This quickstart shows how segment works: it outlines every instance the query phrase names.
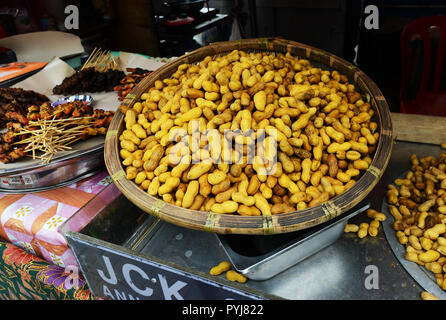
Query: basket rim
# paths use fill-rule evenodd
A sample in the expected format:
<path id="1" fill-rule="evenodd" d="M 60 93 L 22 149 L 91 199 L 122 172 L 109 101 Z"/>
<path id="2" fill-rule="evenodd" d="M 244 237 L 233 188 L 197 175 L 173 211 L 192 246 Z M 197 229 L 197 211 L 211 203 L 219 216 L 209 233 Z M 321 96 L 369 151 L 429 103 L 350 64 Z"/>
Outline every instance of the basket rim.
<path id="1" fill-rule="evenodd" d="M 327 65 L 337 70 L 335 66 L 343 66 L 346 71 L 350 70 L 349 75 L 353 79 L 355 86 L 361 85 L 360 89 L 370 95 L 370 102 L 379 121 L 380 137 L 375 153 L 370 166 L 362 175 L 351 188 L 339 195 L 332 198 L 328 201 L 313 207 L 297 211 L 269 216 L 249 216 L 231 215 L 186 209 L 166 202 L 150 195 L 141 189 L 132 181 L 126 179 L 119 155 L 119 135 L 123 129 L 124 115 L 120 112 L 115 113 L 107 134 L 104 149 L 105 163 L 110 176 L 117 187 L 126 197 L 142 210 L 156 217 L 171 223 L 192 229 L 223 234 L 229 233 L 266 235 L 296 231 L 307 228 L 328 221 L 352 208 L 366 197 L 373 189 L 381 178 L 389 162 L 393 144 L 393 132 L 389 108 L 386 100 L 377 85 L 360 69 L 343 59 L 325 51 L 303 44 L 278 38 L 260 38 L 231 41 L 218 42 L 195 50 L 169 62 L 153 72 L 137 85 L 121 104 L 130 108 L 138 100 L 144 89 L 165 73 L 175 71 L 177 66 L 183 63 L 192 63 L 196 59 L 204 54 L 227 48 L 226 52 L 236 49 L 242 50 L 253 48 L 266 51 L 279 48 L 280 52 L 290 52 L 297 49 L 306 54 L 300 57 Z"/>

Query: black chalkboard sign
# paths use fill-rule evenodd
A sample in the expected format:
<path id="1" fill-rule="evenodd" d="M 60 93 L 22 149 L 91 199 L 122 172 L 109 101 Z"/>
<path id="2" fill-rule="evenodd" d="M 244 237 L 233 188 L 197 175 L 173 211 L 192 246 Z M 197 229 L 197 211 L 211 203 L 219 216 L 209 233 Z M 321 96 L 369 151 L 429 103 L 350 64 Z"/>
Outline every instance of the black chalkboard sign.
<path id="1" fill-rule="evenodd" d="M 87 236 L 69 232 L 66 236 L 68 242 L 78 260 L 83 274 L 92 293 L 99 298 L 115 300 L 218 300 L 258 300 L 264 298 L 254 294 L 237 289 L 189 272 L 159 262 L 147 259 L 125 248 L 93 239 L 93 243 Z"/>

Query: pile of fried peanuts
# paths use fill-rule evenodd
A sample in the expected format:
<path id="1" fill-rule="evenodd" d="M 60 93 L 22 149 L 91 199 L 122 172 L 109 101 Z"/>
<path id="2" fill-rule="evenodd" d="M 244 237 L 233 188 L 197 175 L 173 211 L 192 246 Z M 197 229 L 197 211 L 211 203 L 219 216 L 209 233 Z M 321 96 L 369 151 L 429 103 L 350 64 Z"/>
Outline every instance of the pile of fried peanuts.
<path id="1" fill-rule="evenodd" d="M 229 261 L 222 261 L 217 265 L 211 268 L 209 272 L 209 274 L 213 276 L 217 276 L 225 272 L 226 272 L 226 279 L 233 282 L 245 283 L 247 281 L 247 277 L 240 273 L 234 270 L 231 270 L 232 267 Z"/>
<path id="2" fill-rule="evenodd" d="M 394 184 L 388 185 L 387 198 L 389 205 L 389 212 L 394 218 L 393 228 L 400 243 L 406 246 L 406 259 L 424 266 L 430 271 L 434 273 L 438 284 L 442 289 L 446 290 L 446 166 L 446 154 L 444 153 L 437 158 L 430 156 L 419 158 L 413 153 L 410 158 L 412 168 L 403 179 L 395 179 Z"/>
<path id="3" fill-rule="evenodd" d="M 181 64 L 170 78 L 156 81 L 133 107 L 120 106 L 120 110 L 125 114 L 125 129 L 120 137 L 120 154 L 127 178 L 151 195 L 184 208 L 219 213 L 249 216 L 277 214 L 305 209 L 322 203 L 350 188 L 370 165 L 379 139 L 378 124 L 372 120 L 374 112 L 369 103 L 363 99 L 346 77 L 336 72 L 313 67 L 309 61 L 286 54 L 234 50 L 228 54 L 212 58 L 208 56 L 197 64 Z M 210 131 L 220 133 L 222 137 L 202 139 L 195 146 L 190 137 L 197 133 L 204 137 Z M 273 136 L 276 140 L 276 148 L 268 148 L 265 142 Z M 188 151 L 178 155 L 178 144 Z M 255 155 L 250 163 L 248 156 L 255 148 Z M 232 140 L 228 150 L 226 140 Z M 233 134 L 225 134 L 229 130 Z"/>
<path id="4" fill-rule="evenodd" d="M 380 222 L 385 221 L 387 218 L 385 214 L 381 212 L 379 212 L 374 209 L 367 209 L 366 212 L 367 217 L 371 219 L 370 223 L 366 222 L 361 222 L 359 225 L 351 223 L 348 223 L 345 225 L 344 232 L 349 233 L 356 233 L 357 237 L 361 239 L 367 236 L 376 237 L 378 233 L 379 225 L 380 227 Z"/>

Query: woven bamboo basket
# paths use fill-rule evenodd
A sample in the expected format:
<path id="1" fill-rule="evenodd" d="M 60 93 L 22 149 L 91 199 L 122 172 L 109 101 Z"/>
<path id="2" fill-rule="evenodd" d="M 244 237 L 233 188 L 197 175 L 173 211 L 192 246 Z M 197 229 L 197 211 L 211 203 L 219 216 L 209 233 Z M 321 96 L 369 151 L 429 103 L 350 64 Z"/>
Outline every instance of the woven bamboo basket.
<path id="1" fill-rule="evenodd" d="M 373 189 L 380 179 L 388 163 L 391 154 L 393 141 L 392 134 L 392 125 L 388 105 L 383 95 L 377 86 L 365 73 L 346 61 L 328 52 L 303 44 L 276 38 L 268 38 L 221 42 L 209 45 L 182 56 L 166 64 L 146 77 L 121 103 L 125 106 L 132 107 L 134 103 L 138 101 L 142 93 L 146 92 L 156 80 L 170 77 L 177 69 L 179 65 L 185 63 L 192 64 L 200 61 L 207 56 L 215 56 L 229 53 L 235 49 L 249 51 L 264 51 L 280 53 L 288 52 L 294 56 L 310 60 L 314 65 L 331 70 L 336 70 L 348 77 L 350 82 L 354 84 L 359 92 L 370 98 L 370 104 L 375 111 L 376 122 L 379 124 L 380 138 L 370 167 L 350 189 L 320 205 L 299 211 L 269 216 L 245 216 L 222 214 L 185 209 L 165 202 L 150 195 L 141 189 L 132 181 L 126 179 L 119 155 L 119 136 L 124 129 L 124 116 L 121 112 L 117 112 L 110 125 L 105 144 L 105 163 L 110 175 L 118 189 L 132 202 L 142 210 L 163 220 L 186 228 L 222 234 L 232 233 L 237 234 L 266 235 L 290 232 L 308 228 L 325 222 L 351 209 L 367 196 Z"/>

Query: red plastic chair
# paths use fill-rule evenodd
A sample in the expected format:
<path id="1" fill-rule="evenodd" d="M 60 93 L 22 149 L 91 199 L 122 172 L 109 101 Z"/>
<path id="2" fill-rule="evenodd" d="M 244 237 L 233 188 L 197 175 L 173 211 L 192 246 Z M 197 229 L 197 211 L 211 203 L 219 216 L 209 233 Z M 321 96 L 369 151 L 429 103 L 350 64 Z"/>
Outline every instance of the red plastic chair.
<path id="1" fill-rule="evenodd" d="M 423 114 L 427 115 L 446 116 L 446 72 L 444 72 L 445 67 L 446 25 L 446 16 L 432 16 L 414 20 L 404 27 L 401 38 L 402 60 L 402 75 L 400 93 L 400 111 L 404 113 Z M 422 49 L 422 60 L 419 64 L 421 47 Z M 417 42 L 418 44 L 418 55 L 417 52 Z M 434 44 L 437 44 L 436 50 Z"/>

